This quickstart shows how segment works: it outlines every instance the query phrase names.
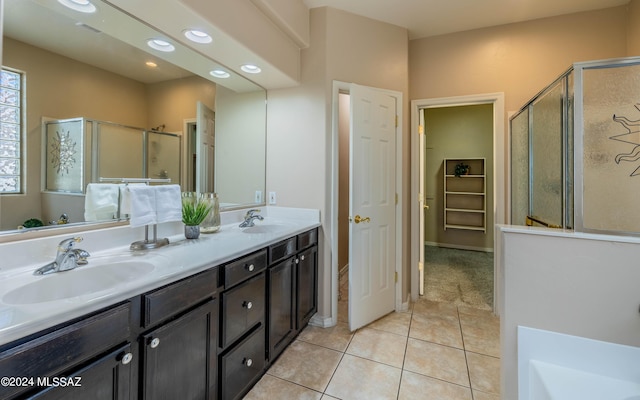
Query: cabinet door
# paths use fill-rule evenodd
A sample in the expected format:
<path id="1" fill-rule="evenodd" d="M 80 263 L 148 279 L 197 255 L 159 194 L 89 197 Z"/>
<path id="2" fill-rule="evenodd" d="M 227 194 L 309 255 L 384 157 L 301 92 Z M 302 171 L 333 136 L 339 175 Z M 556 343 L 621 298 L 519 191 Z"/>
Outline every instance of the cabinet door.
<path id="1" fill-rule="evenodd" d="M 295 321 L 293 293 L 295 258 L 290 258 L 268 269 L 269 305 L 269 329 L 268 333 L 269 341 L 269 360 L 272 361 L 280 354 L 293 337 L 295 328 Z"/>
<path id="2" fill-rule="evenodd" d="M 317 310 L 317 246 L 314 246 L 298 255 L 297 272 L 296 271 L 297 283 L 297 302 L 296 307 L 297 311 L 296 326 L 296 330 L 301 330 L 308 322 L 313 315 Z"/>
<path id="3" fill-rule="evenodd" d="M 143 398 L 149 400 L 172 400 L 176 399 L 185 400 L 216 399 L 216 387 L 217 321 L 217 299 L 213 299 L 192 311 L 142 336 L 143 371 L 142 384 Z"/>
<path id="4" fill-rule="evenodd" d="M 127 344 L 89 364 L 76 372 L 69 375 L 63 374 L 64 380 L 60 386 L 53 386 L 29 398 L 41 400 L 84 400 L 88 399 L 97 400 L 128 400 L 130 396 L 131 368 L 133 356 L 131 350 L 131 346 Z M 50 376 L 48 384 L 52 385 L 56 383 Z"/>

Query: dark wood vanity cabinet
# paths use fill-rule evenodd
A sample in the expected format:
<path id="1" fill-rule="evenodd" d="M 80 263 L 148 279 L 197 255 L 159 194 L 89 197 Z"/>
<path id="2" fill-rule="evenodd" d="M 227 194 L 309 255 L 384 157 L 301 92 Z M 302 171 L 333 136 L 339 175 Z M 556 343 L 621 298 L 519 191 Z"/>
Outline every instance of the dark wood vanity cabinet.
<path id="1" fill-rule="evenodd" d="M 269 247 L 268 289 L 268 350 L 267 357 L 270 363 L 274 361 L 306 325 L 317 310 L 317 228 L 275 244 Z"/>
<path id="2" fill-rule="evenodd" d="M 142 398 L 147 400 L 198 399 L 216 399 L 216 378 L 215 367 L 217 360 L 217 350 L 216 331 L 218 311 L 217 299 L 211 299 L 202 305 L 176 319 L 142 335 L 141 340 L 142 368 L 141 367 Z"/>
<path id="3" fill-rule="evenodd" d="M 74 372 L 66 376 L 67 380 L 64 386 L 52 386 L 34 395 L 29 399 L 46 400 L 84 400 L 88 399 L 97 400 L 127 400 L 131 398 L 132 356 L 131 345 L 126 344 L 103 356 Z"/>
<path id="4" fill-rule="evenodd" d="M 139 398 L 147 400 L 179 399 L 184 400 L 217 399 L 217 375 L 216 371 L 218 342 L 218 315 L 219 307 L 217 295 L 218 281 L 218 269 L 214 268 L 143 295 L 141 302 L 143 306 L 141 324 L 146 330 L 139 335 L 140 358 Z"/>
<path id="5" fill-rule="evenodd" d="M 0 377 L 61 378 L 79 382 L 81 386 L 64 385 L 46 386 L 47 381 L 25 387 L 0 385 L 0 399 L 32 398 L 36 399 L 163 400 L 233 400 L 242 398 L 262 376 L 267 368 L 305 326 L 317 309 L 317 229 L 313 229 L 222 265 L 214 267 L 104 309 L 0 347 Z"/>
<path id="6" fill-rule="evenodd" d="M 266 360 L 265 349 L 266 297 L 266 279 L 267 251 L 264 249 L 243 257 L 224 265 L 221 270 L 224 289 L 221 295 L 220 339 L 219 358 L 219 388 L 220 398 L 224 400 L 239 399 L 258 381 L 265 371 Z"/>
<path id="7" fill-rule="evenodd" d="M 317 283 L 318 270 L 317 255 L 317 244 L 302 251 L 298 256 L 299 261 L 296 265 L 296 295 L 296 329 L 298 332 L 306 326 L 311 318 L 317 311 L 318 286 Z"/>
<path id="8" fill-rule="evenodd" d="M 18 343 L 5 345 L 0 348 L 0 377 L 8 377 L 13 380 L 0 385 L 0 398 L 5 399 L 32 397 L 40 399 L 83 399 L 87 398 L 110 399 L 129 399 L 133 356 L 130 343 L 130 331 L 131 303 L 127 302 L 103 311 L 87 316 L 65 325 L 52 329 L 41 335 Z M 65 380 L 64 384 L 54 386 L 56 380 Z M 71 386 L 79 383 L 82 386 Z"/>

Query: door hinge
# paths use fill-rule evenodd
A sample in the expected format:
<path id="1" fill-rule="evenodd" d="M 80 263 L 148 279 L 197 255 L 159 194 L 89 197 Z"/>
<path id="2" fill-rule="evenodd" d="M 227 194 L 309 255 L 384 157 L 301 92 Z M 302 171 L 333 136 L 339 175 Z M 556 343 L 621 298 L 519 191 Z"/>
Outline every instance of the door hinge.
<path id="1" fill-rule="evenodd" d="M 395 283 L 399 282 L 398 281 L 398 273 L 396 270 L 395 274 L 395 278 L 393 279 L 395 279 Z"/>
<path id="2" fill-rule="evenodd" d="M 395 126 L 397 129 L 398 125 L 398 115 L 396 115 L 395 118 Z"/>
<path id="3" fill-rule="evenodd" d="M 395 193 L 395 205 L 399 204 L 398 203 L 398 197 L 399 199 L 398 193 Z"/>
<path id="4" fill-rule="evenodd" d="M 424 133 L 424 127 L 423 125 L 419 125 L 418 128 L 418 133 L 419 135 L 423 135 Z"/>

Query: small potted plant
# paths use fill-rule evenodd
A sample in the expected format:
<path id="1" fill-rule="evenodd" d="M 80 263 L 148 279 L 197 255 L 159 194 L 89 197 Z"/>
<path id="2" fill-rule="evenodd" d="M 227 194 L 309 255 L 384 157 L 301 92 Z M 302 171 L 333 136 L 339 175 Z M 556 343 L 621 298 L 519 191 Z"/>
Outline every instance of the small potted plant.
<path id="1" fill-rule="evenodd" d="M 470 166 L 461 162 L 459 162 L 455 167 L 454 174 L 456 177 L 460 177 L 469 173 L 470 167 Z"/>
<path id="2" fill-rule="evenodd" d="M 207 216 L 211 208 L 207 203 L 200 201 L 185 201 L 183 198 L 182 205 L 182 221 L 185 225 L 185 237 L 188 239 L 197 239 L 200 234 L 200 225 Z"/>

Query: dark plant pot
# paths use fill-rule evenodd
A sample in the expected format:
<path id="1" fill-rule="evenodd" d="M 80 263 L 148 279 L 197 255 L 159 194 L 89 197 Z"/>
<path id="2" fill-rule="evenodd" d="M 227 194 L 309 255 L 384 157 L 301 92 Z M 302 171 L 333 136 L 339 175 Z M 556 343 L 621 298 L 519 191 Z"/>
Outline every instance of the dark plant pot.
<path id="1" fill-rule="evenodd" d="M 185 225 L 184 230 L 186 239 L 197 239 L 200 235 L 200 227 L 199 225 L 193 226 L 189 225 Z"/>

